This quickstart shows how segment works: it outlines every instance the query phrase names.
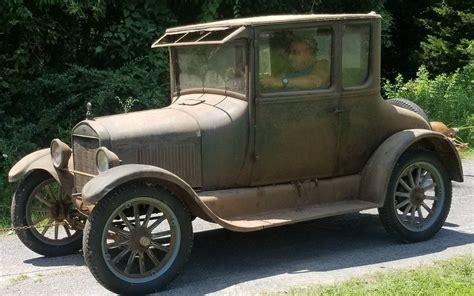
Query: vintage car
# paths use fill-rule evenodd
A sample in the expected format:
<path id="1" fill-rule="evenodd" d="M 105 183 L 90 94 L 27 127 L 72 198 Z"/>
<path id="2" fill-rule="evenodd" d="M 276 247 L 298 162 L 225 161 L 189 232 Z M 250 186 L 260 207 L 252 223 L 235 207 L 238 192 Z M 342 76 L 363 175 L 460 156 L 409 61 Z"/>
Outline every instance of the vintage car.
<path id="1" fill-rule="evenodd" d="M 151 47 L 167 47 L 170 53 L 171 103 L 165 108 L 85 119 L 72 129 L 71 147 L 55 138 L 49 148 L 32 153 L 18 162 L 9 172 L 9 182 L 18 182 L 12 205 L 12 219 L 18 236 L 29 249 L 46 256 L 57 256 L 76 252 L 82 248 L 87 266 L 100 284 L 116 293 L 147 293 L 162 289 L 175 278 L 190 256 L 193 240 L 192 220 L 197 217 L 220 225 L 232 231 L 247 232 L 314 219 L 377 208 L 383 225 L 396 238 L 407 243 L 427 240 L 438 232 L 447 218 L 452 196 L 451 181 L 463 182 L 462 166 L 456 149 L 445 135 L 432 131 L 426 114 L 409 100 L 383 100 L 380 93 L 381 16 L 373 12 L 366 14 L 268 16 L 220 21 L 168 29 Z"/>

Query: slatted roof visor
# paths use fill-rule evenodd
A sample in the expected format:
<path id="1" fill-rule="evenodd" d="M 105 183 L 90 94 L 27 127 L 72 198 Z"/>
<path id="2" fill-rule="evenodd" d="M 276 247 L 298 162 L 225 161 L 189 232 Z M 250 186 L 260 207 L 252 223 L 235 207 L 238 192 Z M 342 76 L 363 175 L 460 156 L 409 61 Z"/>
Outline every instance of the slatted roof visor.
<path id="1" fill-rule="evenodd" d="M 243 26 L 239 27 L 218 27 L 208 28 L 201 30 L 196 30 L 177 32 L 167 32 L 155 42 L 153 43 L 152 48 L 163 47 L 189 46 L 192 45 L 203 45 L 222 44 L 243 36 L 246 31 L 246 27 Z"/>

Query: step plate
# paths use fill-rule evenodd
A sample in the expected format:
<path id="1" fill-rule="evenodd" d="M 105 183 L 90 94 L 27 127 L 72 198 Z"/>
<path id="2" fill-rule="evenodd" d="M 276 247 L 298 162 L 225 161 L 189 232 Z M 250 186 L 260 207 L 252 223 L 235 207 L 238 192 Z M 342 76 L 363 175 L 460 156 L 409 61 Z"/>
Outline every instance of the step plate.
<path id="1" fill-rule="evenodd" d="M 238 228 L 243 228 L 239 231 L 253 231 L 282 225 L 289 224 L 316 219 L 349 213 L 357 212 L 364 210 L 378 207 L 378 204 L 370 202 L 358 200 L 351 200 L 349 201 L 341 201 L 333 203 L 321 204 L 303 208 L 297 208 L 277 211 L 248 216 L 242 216 L 225 219 L 226 222 Z"/>

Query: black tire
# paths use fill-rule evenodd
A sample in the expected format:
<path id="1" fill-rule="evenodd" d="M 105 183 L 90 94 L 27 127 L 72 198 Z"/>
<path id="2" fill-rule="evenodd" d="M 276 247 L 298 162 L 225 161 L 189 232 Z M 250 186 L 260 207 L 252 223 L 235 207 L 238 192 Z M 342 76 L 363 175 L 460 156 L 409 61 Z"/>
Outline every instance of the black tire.
<path id="1" fill-rule="evenodd" d="M 386 101 L 395 106 L 397 106 L 414 112 L 421 116 L 429 123 L 429 118 L 422 108 L 413 102 L 409 100 L 405 99 L 390 99 Z"/>
<path id="2" fill-rule="evenodd" d="M 193 239 L 193 233 L 190 214 L 182 202 L 165 189 L 148 184 L 127 184 L 118 188 L 99 201 L 89 217 L 84 230 L 84 253 L 85 261 L 91 272 L 98 282 L 111 291 L 122 294 L 142 294 L 156 292 L 168 285 L 178 274 L 189 258 L 192 249 Z M 150 217 L 154 214 L 156 219 L 152 226 L 160 219 L 160 213 L 170 229 L 170 234 L 168 250 L 158 261 L 163 263 L 155 266 L 147 252 L 153 252 L 156 260 L 161 255 L 160 250 L 152 247 L 155 240 L 151 234 L 145 251 L 136 251 L 137 246 L 143 248 L 140 244 L 144 234 L 140 234 L 137 241 L 136 233 L 140 228 L 148 231 L 149 226 L 152 221 Z M 128 238 L 122 237 L 122 241 L 129 240 L 120 246 L 118 242 L 113 240 L 109 245 L 108 241 L 121 236 L 120 232 L 129 234 Z M 142 272 L 141 266 L 138 270 L 140 259 L 145 261 L 148 257 L 148 264 L 143 264 L 146 271 Z M 117 256 L 124 252 L 125 248 L 132 248 L 115 262 Z M 120 213 L 127 216 L 127 221 L 131 219 L 136 222 L 126 222 L 121 218 Z M 157 211 L 149 215 L 144 213 L 151 208 Z M 135 205 L 140 214 L 135 216 Z M 110 229 L 119 227 L 121 231 L 115 231 Z M 130 261 L 130 270 L 126 270 Z M 109 248 L 113 243 L 118 245 Z M 132 275 L 133 269 L 137 271 Z M 126 223 L 130 223 L 128 229 Z M 138 217 L 138 228 L 136 223 Z"/>
<path id="3" fill-rule="evenodd" d="M 45 184 L 55 183 L 60 186 L 52 176 L 46 172 L 42 171 L 32 173 L 20 183 L 13 197 L 11 208 L 11 217 L 13 226 L 17 235 L 24 245 L 36 253 L 49 257 L 62 256 L 77 253 L 82 247 L 82 230 L 76 230 L 71 236 L 57 239 L 49 239 L 46 234 L 40 233 L 36 227 L 32 227 L 32 218 L 28 218 L 28 205 L 33 202 L 35 192 L 42 189 L 41 187 Z"/>
<path id="4" fill-rule="evenodd" d="M 408 243 L 424 241 L 434 236 L 442 227 L 448 215 L 451 206 L 452 192 L 451 181 L 448 176 L 445 168 L 438 158 L 436 154 L 426 151 L 411 151 L 404 154 L 397 163 L 391 175 L 383 208 L 378 209 L 381 221 L 386 230 L 398 240 Z M 410 191 L 403 186 L 402 181 L 409 187 L 411 182 L 419 185 L 412 185 L 413 191 Z M 432 187 L 433 194 L 420 187 Z M 430 179 L 433 181 L 427 186 L 423 185 Z M 427 174 L 419 173 L 419 169 L 427 171 Z M 431 213 L 424 207 L 427 206 L 431 211 Z M 424 211 L 427 218 L 422 217 Z M 431 202 L 432 208 L 428 207 Z M 407 195 L 410 197 L 405 197 L 401 195 Z"/>

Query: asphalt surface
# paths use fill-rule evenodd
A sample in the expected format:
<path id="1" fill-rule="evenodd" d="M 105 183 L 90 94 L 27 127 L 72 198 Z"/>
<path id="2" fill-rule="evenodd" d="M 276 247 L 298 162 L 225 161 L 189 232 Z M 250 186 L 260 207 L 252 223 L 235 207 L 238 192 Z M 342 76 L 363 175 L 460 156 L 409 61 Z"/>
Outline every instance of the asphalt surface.
<path id="1" fill-rule="evenodd" d="M 285 291 L 292 287 L 331 283 L 366 274 L 372 274 L 379 271 L 412 268 L 438 260 L 466 254 L 474 255 L 474 160 L 464 161 L 465 183 L 453 183 L 453 201 L 450 214 L 442 230 L 431 240 L 415 244 L 402 244 L 395 241 L 385 232 L 380 223 L 375 210 L 308 222 L 250 233 L 234 233 L 200 220 L 194 221 L 195 238 L 192 256 L 182 273 L 161 295 L 195 295 L 208 294 L 231 295 L 250 295 L 274 291 Z M 30 251 L 22 245 L 15 235 L 5 235 L 0 238 L 0 294 L 47 295 L 57 294 L 70 295 L 109 295 L 113 294 L 97 283 L 86 267 L 80 254 L 54 258 L 45 258 Z"/>

